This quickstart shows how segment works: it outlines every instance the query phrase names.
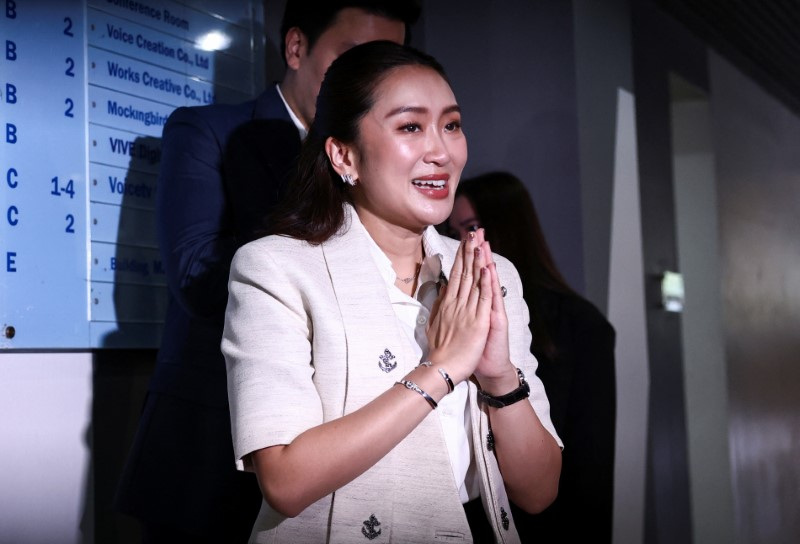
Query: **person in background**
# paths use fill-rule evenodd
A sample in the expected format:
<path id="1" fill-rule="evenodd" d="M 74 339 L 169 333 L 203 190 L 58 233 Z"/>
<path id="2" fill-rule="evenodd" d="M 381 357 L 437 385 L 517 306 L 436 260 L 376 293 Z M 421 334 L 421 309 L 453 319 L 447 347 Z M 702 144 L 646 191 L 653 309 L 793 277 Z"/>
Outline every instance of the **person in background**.
<path id="1" fill-rule="evenodd" d="M 555 496 L 560 468 L 560 444 L 548 416 L 548 402 L 535 370 L 519 279 L 511 263 L 493 254 L 480 229 L 461 244 L 438 234 L 433 226 L 447 219 L 468 153 L 459 107 L 441 66 L 432 57 L 408 47 L 384 41 L 358 45 L 339 56 L 327 70 L 317 101 L 317 112 L 285 199 L 269 220 L 271 234 L 241 247 L 232 264 L 222 350 L 226 359 L 236 466 L 256 474 L 265 499 L 251 538 L 255 543 L 332 544 L 362 542 L 432 543 L 442 541 L 519 543 L 507 497 L 529 512 L 542 511 Z"/>
<path id="2" fill-rule="evenodd" d="M 615 330 L 596 307 L 575 292 L 566 282 L 557 267 L 544 237 L 533 202 L 521 180 L 508 172 L 492 172 L 465 180 L 459 185 L 453 211 L 447 222 L 450 233 L 460 239 L 482 227 L 494 251 L 510 260 L 519 271 L 530 316 L 530 328 L 533 340 L 531 348 L 538 361 L 537 374 L 543 383 L 551 406 L 551 418 L 564 444 L 562 469 L 558 495 L 553 504 L 542 513 L 529 515 L 512 506 L 522 542 L 540 543 L 563 542 L 610 543 L 612 537 L 613 477 L 616 410 L 615 359 Z"/>
<path id="3" fill-rule="evenodd" d="M 237 472 L 233 460 L 224 359 L 220 350 L 230 264 L 235 250 L 249 239 L 284 192 L 285 179 L 292 170 L 302 141 L 314 117 L 315 101 L 324 72 L 335 57 L 356 44 L 379 39 L 403 43 L 407 38 L 410 26 L 419 15 L 419 5 L 408 1 L 287 1 L 281 28 L 286 72 L 281 82 L 267 89 L 253 101 L 235 105 L 217 105 L 176 109 L 164 127 L 156 213 L 160 249 L 168 281 L 169 301 L 161 346 L 134 442 L 118 486 L 115 508 L 142 521 L 144 542 L 240 543 L 247 541 L 262 498 L 253 475 Z"/>

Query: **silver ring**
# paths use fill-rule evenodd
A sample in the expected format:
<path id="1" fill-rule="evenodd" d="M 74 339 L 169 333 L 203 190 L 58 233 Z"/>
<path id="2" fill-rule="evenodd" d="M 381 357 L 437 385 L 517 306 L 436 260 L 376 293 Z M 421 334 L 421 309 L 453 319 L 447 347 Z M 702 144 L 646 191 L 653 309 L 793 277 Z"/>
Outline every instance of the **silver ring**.
<path id="1" fill-rule="evenodd" d="M 507 293 L 507 290 L 505 286 L 501 286 L 501 292 L 503 297 L 505 298 Z"/>

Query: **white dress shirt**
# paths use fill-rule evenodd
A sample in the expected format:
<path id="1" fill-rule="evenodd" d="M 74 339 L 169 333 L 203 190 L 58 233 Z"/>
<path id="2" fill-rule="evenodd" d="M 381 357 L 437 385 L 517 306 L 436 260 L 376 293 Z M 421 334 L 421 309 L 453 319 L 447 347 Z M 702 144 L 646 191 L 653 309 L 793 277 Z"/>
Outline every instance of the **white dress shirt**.
<path id="1" fill-rule="evenodd" d="M 425 304 L 419 300 L 420 287 L 428 281 L 438 282 L 438 273 L 441 269 L 441 255 L 431 255 L 430 249 L 426 248 L 426 260 L 435 259 L 430 266 L 421 266 L 417 287 L 414 297 L 409 296 L 395 285 L 396 274 L 389 259 L 370 236 L 369 245 L 370 253 L 385 282 L 392 306 L 403 331 L 408 335 L 416 349 L 417 363 L 426 360 L 429 350 L 426 331 L 433 300 L 425 300 Z M 468 389 L 466 381 L 457 384 L 454 390 L 439 401 L 436 412 L 443 430 L 454 478 L 462 503 L 478 497 L 480 493 L 472 461 L 473 453 L 471 426 L 467 403 Z M 411 367 L 404 370 L 409 373 Z"/>

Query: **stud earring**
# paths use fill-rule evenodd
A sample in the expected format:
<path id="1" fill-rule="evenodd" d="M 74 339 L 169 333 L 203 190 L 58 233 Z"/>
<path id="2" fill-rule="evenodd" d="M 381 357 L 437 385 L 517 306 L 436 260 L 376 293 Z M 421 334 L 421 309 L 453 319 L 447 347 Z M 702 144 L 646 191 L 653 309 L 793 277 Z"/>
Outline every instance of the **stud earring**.
<path id="1" fill-rule="evenodd" d="M 352 175 L 353 174 L 347 173 L 341 175 L 342 179 L 343 182 L 351 186 L 355 186 L 356 182 Z"/>

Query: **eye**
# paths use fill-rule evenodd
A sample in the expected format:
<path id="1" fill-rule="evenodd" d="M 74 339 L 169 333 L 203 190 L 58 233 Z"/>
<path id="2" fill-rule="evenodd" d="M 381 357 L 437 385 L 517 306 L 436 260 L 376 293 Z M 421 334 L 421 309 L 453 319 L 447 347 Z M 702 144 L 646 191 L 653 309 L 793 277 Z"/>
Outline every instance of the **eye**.
<path id="1" fill-rule="evenodd" d="M 400 127 L 400 131 L 403 132 L 412 133 L 421 131 L 421 127 L 419 124 L 415 123 L 409 123 Z"/>
<path id="2" fill-rule="evenodd" d="M 455 132 L 460 130 L 461 128 L 461 122 L 459 121 L 452 121 L 448 123 L 447 123 L 444 128 L 446 132 Z"/>
<path id="3" fill-rule="evenodd" d="M 465 230 L 469 232 L 473 232 L 477 231 L 480 227 L 481 226 L 477 223 L 473 223 L 473 224 L 467 226 Z"/>

